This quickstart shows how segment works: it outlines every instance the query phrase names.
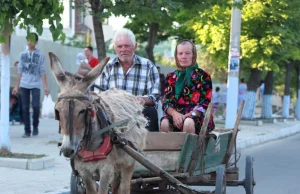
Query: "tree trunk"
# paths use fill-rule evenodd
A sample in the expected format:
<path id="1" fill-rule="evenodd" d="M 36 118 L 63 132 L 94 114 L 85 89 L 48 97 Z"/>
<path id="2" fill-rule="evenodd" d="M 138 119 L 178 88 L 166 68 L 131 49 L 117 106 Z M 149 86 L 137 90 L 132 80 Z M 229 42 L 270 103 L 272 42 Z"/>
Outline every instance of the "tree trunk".
<path id="1" fill-rule="evenodd" d="M 282 111 L 282 117 L 284 118 L 288 118 L 289 116 L 290 100 L 290 88 L 291 80 L 291 76 L 293 65 L 293 63 L 291 62 L 287 62 L 285 66 L 286 68 L 285 85 L 284 93 L 284 97 Z"/>
<path id="2" fill-rule="evenodd" d="M 148 59 L 152 61 L 155 65 L 155 61 L 153 52 L 155 44 L 157 40 L 157 37 L 159 25 L 158 23 L 151 22 L 153 23 L 150 23 L 149 30 L 149 35 L 147 44 L 146 49 Z"/>
<path id="3" fill-rule="evenodd" d="M 294 114 L 295 112 L 295 118 L 298 120 L 300 120 L 300 64 L 297 64 L 296 68 L 297 76 L 297 85 L 296 83 L 297 87 L 297 98 L 295 108 Z"/>
<path id="4" fill-rule="evenodd" d="M 97 50 L 98 56 L 99 61 L 105 58 L 106 56 L 106 51 L 104 35 L 103 30 L 102 22 L 100 18 L 96 16 L 99 15 L 97 14 L 103 13 L 104 8 L 101 3 L 99 5 L 99 1 L 95 1 L 91 0 L 90 2 L 92 11 L 93 11 L 94 15 L 92 16 L 93 20 L 94 31 L 96 43 Z"/>
<path id="5" fill-rule="evenodd" d="M 263 96 L 262 103 L 262 118 L 272 118 L 272 94 L 273 88 L 274 76 L 274 72 L 272 71 L 268 71 L 267 75 L 265 79 L 265 83 Z"/>
<path id="6" fill-rule="evenodd" d="M 9 103 L 10 83 L 10 57 L 9 59 L 10 45 L 9 36 L 7 31 L 6 30 L 3 34 L 6 38 L 6 43 L 2 43 L 2 47 L 1 68 L 1 101 L 0 122 L 0 151 L 2 152 L 6 152 L 10 151 L 10 143 L 9 122 Z"/>
<path id="7" fill-rule="evenodd" d="M 247 84 L 247 94 L 246 96 L 244 109 L 242 114 L 242 118 L 247 119 L 254 119 L 255 110 L 256 104 L 256 91 L 259 85 L 261 78 L 261 71 L 255 68 L 254 68 L 250 70 L 252 71 L 251 72 L 249 80 Z"/>

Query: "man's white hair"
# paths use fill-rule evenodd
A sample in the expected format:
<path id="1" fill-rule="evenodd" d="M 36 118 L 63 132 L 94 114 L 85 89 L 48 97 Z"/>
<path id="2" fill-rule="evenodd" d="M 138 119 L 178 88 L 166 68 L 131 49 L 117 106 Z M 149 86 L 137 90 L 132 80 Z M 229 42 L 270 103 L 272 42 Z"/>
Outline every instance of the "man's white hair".
<path id="1" fill-rule="evenodd" d="M 117 38 L 121 36 L 125 36 L 129 37 L 129 38 L 133 44 L 134 45 L 136 44 L 136 40 L 135 36 L 131 30 L 126 28 L 121 28 L 123 29 L 118 30 L 115 34 L 112 40 L 112 43 L 115 47 L 115 42 Z"/>

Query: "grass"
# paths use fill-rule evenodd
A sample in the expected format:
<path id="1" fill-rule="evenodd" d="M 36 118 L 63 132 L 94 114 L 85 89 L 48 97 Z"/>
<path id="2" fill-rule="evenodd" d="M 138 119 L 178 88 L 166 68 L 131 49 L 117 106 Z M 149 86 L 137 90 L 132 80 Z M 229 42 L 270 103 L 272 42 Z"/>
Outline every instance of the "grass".
<path id="1" fill-rule="evenodd" d="M 46 145 L 53 144 L 57 144 L 62 142 L 57 140 L 56 140 L 52 140 L 47 143 L 46 144 Z"/>
<path id="2" fill-rule="evenodd" d="M 47 156 L 44 154 L 33 154 L 19 153 L 15 153 L 8 151 L 4 149 L 1 149 L 0 152 L 0 157 L 6 158 L 10 158 L 25 159 L 37 159 Z"/>

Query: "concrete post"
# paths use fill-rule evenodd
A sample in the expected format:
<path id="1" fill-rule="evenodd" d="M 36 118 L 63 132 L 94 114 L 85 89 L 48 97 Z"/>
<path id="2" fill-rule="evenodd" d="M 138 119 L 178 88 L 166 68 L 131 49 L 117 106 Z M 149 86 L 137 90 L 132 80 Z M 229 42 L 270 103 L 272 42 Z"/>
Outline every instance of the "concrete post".
<path id="1" fill-rule="evenodd" d="M 241 10 L 237 7 L 235 5 L 232 9 L 231 23 L 230 46 L 229 54 L 228 71 L 227 88 L 226 116 L 225 127 L 228 128 L 233 128 L 234 126 L 237 114 L 238 104 L 237 106 L 238 98 L 238 86 L 239 82 L 240 56 L 240 45 L 241 23 Z M 240 0 L 233 0 L 233 4 L 239 3 L 242 1 Z"/>

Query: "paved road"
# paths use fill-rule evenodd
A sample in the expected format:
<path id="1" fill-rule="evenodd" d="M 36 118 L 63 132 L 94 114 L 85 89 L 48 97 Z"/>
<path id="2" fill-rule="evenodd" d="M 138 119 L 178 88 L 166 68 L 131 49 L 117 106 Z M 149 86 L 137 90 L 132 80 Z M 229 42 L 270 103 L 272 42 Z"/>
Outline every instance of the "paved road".
<path id="1" fill-rule="evenodd" d="M 238 164 L 240 171 L 240 179 L 244 178 L 245 164 L 245 159 L 246 155 L 250 155 L 254 157 L 254 176 L 256 183 L 254 190 L 254 194 L 300 194 L 300 134 L 291 137 L 261 145 L 256 147 L 243 150 L 241 159 Z M 227 194 L 244 194 L 245 192 L 242 187 L 238 188 L 231 188 L 227 189 Z"/>
<path id="2" fill-rule="evenodd" d="M 245 159 L 248 154 L 254 157 L 254 176 L 256 183 L 254 190 L 254 194 L 300 194 L 300 134 L 291 137 L 250 148 L 242 150 L 242 155 L 238 165 L 240 169 L 240 180 L 244 178 L 245 168 Z M 241 186 L 239 187 L 235 187 L 227 188 L 227 194 L 245 194 L 245 189 Z M 211 190 L 209 189 L 204 187 L 204 190 Z M 66 194 L 69 192 L 64 192 L 62 194 Z"/>

